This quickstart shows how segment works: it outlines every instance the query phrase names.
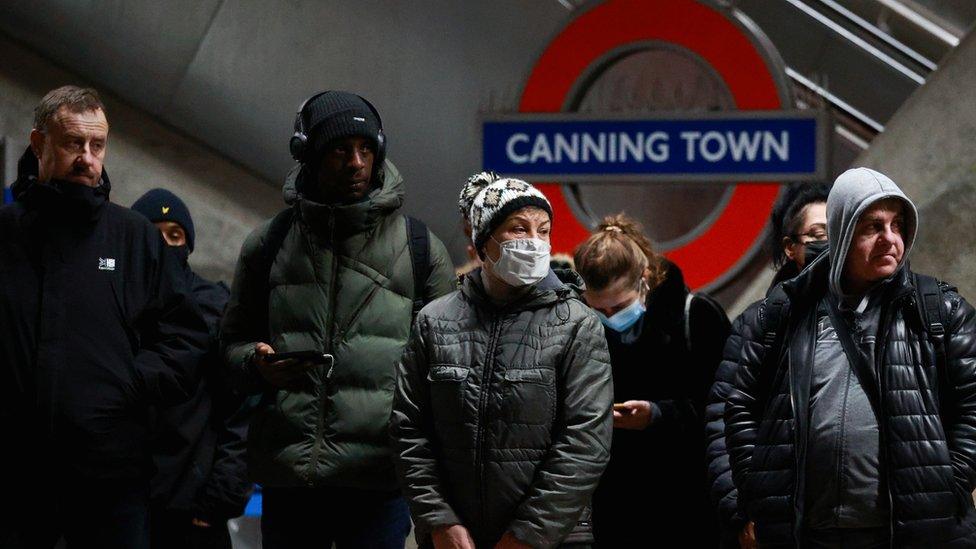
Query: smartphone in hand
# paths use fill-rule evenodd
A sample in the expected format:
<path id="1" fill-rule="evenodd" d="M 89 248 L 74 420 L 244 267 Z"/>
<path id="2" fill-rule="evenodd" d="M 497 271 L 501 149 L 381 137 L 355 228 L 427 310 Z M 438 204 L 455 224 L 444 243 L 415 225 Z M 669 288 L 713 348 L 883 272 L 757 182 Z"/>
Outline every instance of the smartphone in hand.
<path id="1" fill-rule="evenodd" d="M 270 363 L 274 363 L 286 360 L 293 359 L 299 362 L 309 362 L 320 365 L 331 366 L 334 361 L 333 355 L 310 350 L 300 351 L 278 353 L 274 353 L 266 356 L 265 360 Z"/>

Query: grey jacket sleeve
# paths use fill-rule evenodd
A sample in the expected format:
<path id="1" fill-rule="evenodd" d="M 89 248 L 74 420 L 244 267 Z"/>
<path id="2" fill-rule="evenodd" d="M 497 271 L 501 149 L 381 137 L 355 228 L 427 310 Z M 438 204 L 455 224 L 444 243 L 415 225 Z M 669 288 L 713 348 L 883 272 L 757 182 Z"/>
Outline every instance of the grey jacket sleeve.
<path id="1" fill-rule="evenodd" d="M 946 336 L 946 366 L 951 394 L 948 400 L 949 411 L 948 416 L 949 422 L 945 426 L 954 478 L 967 505 L 972 505 L 971 493 L 976 486 L 976 311 L 967 301 L 954 292 L 946 292 L 945 298 L 950 306 Z"/>
<path id="2" fill-rule="evenodd" d="M 588 503 L 609 460 L 612 429 L 612 404 L 613 392 L 609 353 L 602 325 L 594 313 L 587 309 L 570 341 L 557 381 L 557 413 L 548 456 L 535 473 L 534 480 L 508 529 L 518 539 L 534 547 L 546 548 L 558 545 L 575 525 L 582 510 Z"/>
<path id="3" fill-rule="evenodd" d="M 411 514 L 419 532 L 428 532 L 438 527 L 462 523 L 445 498 L 439 475 L 433 442 L 433 422 L 430 412 L 430 395 L 427 380 L 428 365 L 425 343 L 427 329 L 422 311 L 414 323 L 410 338 L 398 366 L 390 428 L 395 464 L 400 486 L 410 506 Z"/>

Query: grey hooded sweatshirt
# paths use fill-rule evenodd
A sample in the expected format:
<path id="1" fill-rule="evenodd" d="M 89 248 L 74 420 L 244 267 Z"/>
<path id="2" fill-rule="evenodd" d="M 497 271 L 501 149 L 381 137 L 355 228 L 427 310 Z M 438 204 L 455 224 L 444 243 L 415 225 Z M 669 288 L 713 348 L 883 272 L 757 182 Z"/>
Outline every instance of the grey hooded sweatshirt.
<path id="1" fill-rule="evenodd" d="M 882 174 L 866 168 L 846 170 L 836 181 L 828 197 L 827 208 L 829 243 L 829 292 L 819 307 L 810 383 L 808 457 L 807 462 L 805 527 L 814 532 L 834 529 L 875 528 L 887 530 L 889 507 L 880 457 L 879 422 L 838 337 L 838 329 L 848 332 L 862 354 L 873 364 L 885 280 L 862 296 L 845 294 L 842 282 L 843 269 L 859 217 L 874 203 L 889 198 L 899 198 L 904 204 L 905 229 L 904 234 L 905 250 L 898 270 L 905 264 L 917 231 L 917 212 L 914 205 L 892 180 Z M 834 326 L 827 312 L 829 306 L 826 300 L 832 300 L 842 314 L 844 326 Z"/>

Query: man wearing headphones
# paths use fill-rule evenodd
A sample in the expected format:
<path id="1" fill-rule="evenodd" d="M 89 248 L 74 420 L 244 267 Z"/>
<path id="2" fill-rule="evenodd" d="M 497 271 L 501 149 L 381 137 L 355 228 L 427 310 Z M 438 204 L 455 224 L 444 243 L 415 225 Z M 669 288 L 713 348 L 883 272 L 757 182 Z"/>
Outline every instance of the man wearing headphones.
<path id="1" fill-rule="evenodd" d="M 298 163 L 285 179 L 284 200 L 289 207 L 251 233 L 242 247 L 221 334 L 222 350 L 240 389 L 261 397 L 252 419 L 248 444 L 249 469 L 254 481 L 263 486 L 262 545 L 267 549 L 283 547 L 403 547 L 410 528 L 407 506 L 397 491 L 388 432 L 397 361 L 409 334 L 413 315 L 422 304 L 454 290 L 452 265 L 443 244 L 418 221 L 397 213 L 404 199 L 403 177 L 385 156 L 386 140 L 378 112 L 368 101 L 352 93 L 328 90 L 308 98 L 297 114 L 290 150 Z M 303 352 L 299 358 L 285 358 L 282 353 Z"/>

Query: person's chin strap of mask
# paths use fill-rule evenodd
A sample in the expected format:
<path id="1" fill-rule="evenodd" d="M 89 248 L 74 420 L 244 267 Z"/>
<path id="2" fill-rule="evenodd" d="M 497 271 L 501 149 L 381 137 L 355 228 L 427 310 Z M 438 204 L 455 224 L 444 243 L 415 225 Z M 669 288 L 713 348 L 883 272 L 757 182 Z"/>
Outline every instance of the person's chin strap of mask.
<path id="1" fill-rule="evenodd" d="M 492 237 L 499 246 L 500 254 L 498 261 L 493 261 L 486 255 L 487 262 L 491 264 L 492 272 L 499 278 L 515 288 L 534 284 L 545 278 L 549 270 L 551 245 L 543 240 L 534 238 L 514 239 L 503 242 L 499 242 Z"/>

